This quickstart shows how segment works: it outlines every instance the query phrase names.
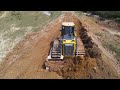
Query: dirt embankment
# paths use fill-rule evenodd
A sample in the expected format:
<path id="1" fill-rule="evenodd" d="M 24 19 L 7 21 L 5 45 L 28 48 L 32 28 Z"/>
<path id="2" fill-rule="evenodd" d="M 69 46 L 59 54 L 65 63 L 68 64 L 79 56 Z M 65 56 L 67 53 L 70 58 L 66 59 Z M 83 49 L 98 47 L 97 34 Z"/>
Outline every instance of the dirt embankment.
<path id="1" fill-rule="evenodd" d="M 64 21 L 72 21 L 76 24 L 75 28 L 77 31 L 77 35 L 82 39 L 87 40 L 87 38 L 86 38 L 82 36 L 84 32 L 80 32 L 80 30 L 85 31 L 82 29 L 82 25 L 80 21 L 74 14 L 75 13 L 64 13 L 58 18 L 52 22 L 42 30 L 36 33 L 29 34 L 29 35 L 25 37 L 25 39 L 18 44 L 14 49 L 14 50 L 7 55 L 4 62 L 0 65 L 0 78 L 40 78 L 44 79 L 55 78 L 94 78 L 112 78 L 116 76 L 112 74 L 109 74 L 110 71 L 107 71 L 107 73 L 102 69 L 106 67 L 101 68 L 102 64 L 101 64 L 102 62 L 100 55 L 98 59 L 98 54 L 95 53 L 97 52 L 93 50 L 94 44 L 88 39 L 88 40 L 88 42 L 83 44 L 86 45 L 88 44 L 88 46 L 85 46 L 86 50 L 87 53 L 88 51 L 88 57 L 82 60 L 78 58 L 76 64 L 74 64 L 74 59 L 76 59 L 76 58 L 69 60 L 65 60 L 65 66 L 63 69 L 56 73 L 57 72 L 50 72 L 44 69 L 43 66 L 47 56 L 50 48 L 50 44 L 54 39 L 58 34 L 59 36 L 59 31 L 61 27 L 61 23 Z M 97 61 L 99 58 L 99 62 Z M 90 38 L 89 37 L 89 36 L 86 37 Z M 91 44 L 89 45 L 89 42 Z M 90 46 L 91 45 L 93 46 L 90 47 Z M 107 68 L 106 70 L 108 70 Z"/>
<path id="2" fill-rule="evenodd" d="M 88 31 L 88 34 L 92 39 L 98 46 L 98 47 L 102 52 L 102 58 L 99 60 L 97 60 L 98 65 L 101 65 L 102 69 L 103 67 L 104 72 L 108 73 L 109 74 L 115 74 L 112 76 L 115 76 L 120 77 L 120 71 L 119 73 L 120 69 L 119 64 L 115 63 L 117 62 L 117 59 L 113 56 L 115 55 L 112 55 L 107 49 L 106 50 L 102 44 L 101 39 L 100 37 L 96 36 L 96 33 L 105 33 L 105 30 L 104 30 L 102 25 L 97 22 L 101 22 L 97 20 L 87 16 L 81 15 L 79 18 L 83 25 L 84 26 L 85 26 Z M 110 27 L 108 28 L 106 25 L 105 28 L 109 29 Z M 103 39 L 107 41 L 107 37 L 106 39 Z M 113 28 L 112 30 L 114 31 Z M 112 39 L 112 36 L 111 37 Z M 103 63 L 100 63 L 101 62 Z"/>

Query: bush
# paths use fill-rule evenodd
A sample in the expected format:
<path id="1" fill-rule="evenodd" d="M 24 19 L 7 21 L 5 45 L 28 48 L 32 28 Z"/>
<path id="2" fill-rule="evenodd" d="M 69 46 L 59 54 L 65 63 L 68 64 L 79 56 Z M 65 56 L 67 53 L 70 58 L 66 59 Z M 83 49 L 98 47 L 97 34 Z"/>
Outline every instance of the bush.
<path id="1" fill-rule="evenodd" d="M 95 15 L 98 15 L 104 18 L 111 19 L 120 18 L 120 11 L 89 11 L 87 12 L 91 13 Z"/>

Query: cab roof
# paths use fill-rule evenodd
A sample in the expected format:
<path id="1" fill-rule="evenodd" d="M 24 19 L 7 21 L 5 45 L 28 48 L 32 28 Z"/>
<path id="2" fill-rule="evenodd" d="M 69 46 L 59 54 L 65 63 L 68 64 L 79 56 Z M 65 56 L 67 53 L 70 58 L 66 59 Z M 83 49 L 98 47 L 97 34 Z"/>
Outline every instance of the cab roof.
<path id="1" fill-rule="evenodd" d="M 73 26 L 76 25 L 72 22 L 63 22 L 62 25 L 65 26 Z"/>

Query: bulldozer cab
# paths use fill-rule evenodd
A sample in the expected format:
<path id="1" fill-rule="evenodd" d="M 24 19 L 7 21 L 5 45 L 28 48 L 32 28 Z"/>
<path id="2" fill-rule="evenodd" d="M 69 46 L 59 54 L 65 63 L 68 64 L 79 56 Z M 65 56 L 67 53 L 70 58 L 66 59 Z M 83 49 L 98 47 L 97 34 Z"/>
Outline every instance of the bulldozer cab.
<path id="1" fill-rule="evenodd" d="M 72 22 L 63 22 L 62 25 L 61 36 L 68 35 L 75 36 L 74 29 L 74 23 Z"/>
<path id="2" fill-rule="evenodd" d="M 63 50 L 62 54 L 66 57 L 67 55 L 67 57 L 70 56 L 74 56 L 75 54 L 75 46 L 76 48 L 75 44 L 76 46 L 75 36 L 75 32 L 74 28 L 75 24 L 72 22 L 63 22 L 62 25 L 61 36 L 62 40 L 61 38 L 62 42 L 62 50 L 63 48 L 62 52 Z"/>

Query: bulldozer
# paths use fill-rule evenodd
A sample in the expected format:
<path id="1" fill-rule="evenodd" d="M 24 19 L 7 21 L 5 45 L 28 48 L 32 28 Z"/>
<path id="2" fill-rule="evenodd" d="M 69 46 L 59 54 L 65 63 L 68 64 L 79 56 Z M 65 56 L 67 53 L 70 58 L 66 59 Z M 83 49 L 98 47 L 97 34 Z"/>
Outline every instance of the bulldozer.
<path id="1" fill-rule="evenodd" d="M 63 22 L 61 26 L 62 26 L 60 32 L 60 37 L 54 39 L 53 43 L 52 44 L 50 49 L 49 54 L 46 60 L 48 61 L 46 62 L 55 62 L 64 60 L 64 58 L 68 58 L 79 57 L 83 58 L 85 56 L 85 52 L 83 44 L 80 38 L 80 37 L 77 36 L 75 28 L 75 23 L 73 22 Z"/>
<path id="2" fill-rule="evenodd" d="M 86 55 L 85 54 L 84 46 L 83 46 L 81 41 L 79 37 L 76 36 L 76 31 L 74 26 L 76 25 L 72 22 L 63 22 L 62 25 L 62 29 L 60 30 L 61 36 L 60 34 L 60 38 L 55 39 L 53 43 L 53 45 L 50 50 L 49 57 L 48 55 L 48 60 L 53 59 L 53 60 L 56 59 L 54 60 L 59 59 L 64 59 L 64 57 L 74 57 Z"/>

